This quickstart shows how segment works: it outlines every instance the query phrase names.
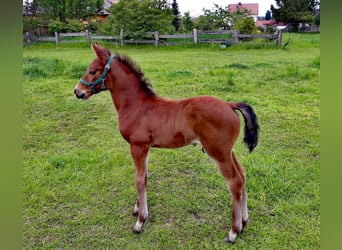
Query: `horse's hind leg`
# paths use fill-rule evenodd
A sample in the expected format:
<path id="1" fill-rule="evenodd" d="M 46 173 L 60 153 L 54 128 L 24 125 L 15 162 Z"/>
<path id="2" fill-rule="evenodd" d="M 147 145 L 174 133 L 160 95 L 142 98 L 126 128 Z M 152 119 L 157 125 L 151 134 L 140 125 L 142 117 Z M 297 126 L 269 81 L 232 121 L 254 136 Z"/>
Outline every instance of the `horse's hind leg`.
<path id="1" fill-rule="evenodd" d="M 241 203 L 242 203 L 242 226 L 245 227 L 248 222 L 248 212 L 247 203 L 247 199 L 246 182 L 246 174 L 244 170 L 237 160 L 234 153 L 232 152 L 233 161 L 235 166 L 238 170 L 243 179 Z"/>
<path id="2" fill-rule="evenodd" d="M 139 210 L 139 199 L 137 198 L 133 211 L 132 215 L 137 216 L 138 216 Z"/>
<path id="3" fill-rule="evenodd" d="M 238 170 L 235 165 L 231 156 L 226 161 L 222 162 L 217 162 L 220 170 L 227 184 L 229 190 L 231 194 L 233 206 L 232 217 L 232 226 L 226 239 L 224 240 L 233 243 L 234 243 L 238 234 L 241 232 L 243 227 L 242 222 L 242 214 L 243 210 L 242 206 L 242 202 L 243 182 L 244 184 L 243 178 Z"/>
<path id="4" fill-rule="evenodd" d="M 206 151 L 211 158 L 213 158 L 225 180 L 228 188 L 230 192 L 232 199 L 233 206 L 232 215 L 232 226 L 227 237 L 225 239 L 226 242 L 234 243 L 238 234 L 242 232 L 243 226 L 243 206 L 244 178 L 240 172 L 239 168 L 235 162 L 232 152 L 220 152 L 222 150 L 205 147 Z"/>

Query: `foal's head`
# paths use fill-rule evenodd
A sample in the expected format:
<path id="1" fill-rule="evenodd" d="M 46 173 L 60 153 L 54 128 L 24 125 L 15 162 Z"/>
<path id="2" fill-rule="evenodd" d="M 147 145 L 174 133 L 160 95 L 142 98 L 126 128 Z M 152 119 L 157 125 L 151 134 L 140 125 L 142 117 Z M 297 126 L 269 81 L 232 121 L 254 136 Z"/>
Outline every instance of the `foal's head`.
<path id="1" fill-rule="evenodd" d="M 92 61 L 88 68 L 86 72 L 82 77 L 76 86 L 74 92 L 77 98 L 82 99 L 88 99 L 92 95 L 104 90 L 106 90 L 105 81 L 106 75 L 110 64 L 112 59 L 110 50 L 102 47 L 97 44 L 92 44 L 92 48 L 97 57 Z"/>

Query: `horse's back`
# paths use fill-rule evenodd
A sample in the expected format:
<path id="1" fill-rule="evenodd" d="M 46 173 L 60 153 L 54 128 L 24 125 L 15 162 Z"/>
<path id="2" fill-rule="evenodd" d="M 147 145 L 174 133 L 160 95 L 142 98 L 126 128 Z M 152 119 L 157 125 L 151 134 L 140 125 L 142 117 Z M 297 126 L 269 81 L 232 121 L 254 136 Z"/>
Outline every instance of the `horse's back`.
<path id="1" fill-rule="evenodd" d="M 238 116 L 236 112 L 231 108 L 230 103 L 214 97 L 208 96 L 200 96 L 198 97 L 190 98 L 187 107 L 187 111 L 188 115 L 192 118 L 194 122 L 201 124 L 210 124 L 215 127 L 219 128 L 223 126 L 224 127 L 228 126 L 232 128 L 235 127 L 235 128 L 240 126 L 240 121 Z"/>
<path id="2" fill-rule="evenodd" d="M 229 103 L 214 97 L 206 96 L 202 96 L 189 99 L 189 103 L 186 108 L 186 111 L 189 122 L 189 127 L 190 125 L 202 144 L 217 144 L 226 145 L 225 148 L 229 148 L 233 146 L 239 134 L 240 128 L 240 120 L 237 114 L 231 107 Z"/>

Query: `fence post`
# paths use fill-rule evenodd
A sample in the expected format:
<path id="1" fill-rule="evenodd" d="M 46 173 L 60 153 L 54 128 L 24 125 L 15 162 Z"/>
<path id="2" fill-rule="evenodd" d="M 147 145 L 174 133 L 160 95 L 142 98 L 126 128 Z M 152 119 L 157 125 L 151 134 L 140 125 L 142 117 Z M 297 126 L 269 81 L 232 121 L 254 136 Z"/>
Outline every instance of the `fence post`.
<path id="1" fill-rule="evenodd" d="M 122 28 L 120 31 L 120 39 L 121 45 L 123 48 L 124 44 L 124 32 Z"/>
<path id="2" fill-rule="evenodd" d="M 237 44 L 239 42 L 238 38 L 239 32 L 238 30 L 234 30 L 233 33 L 233 44 Z"/>
<path id="3" fill-rule="evenodd" d="M 159 33 L 160 32 L 156 31 L 154 33 L 155 42 L 155 46 L 158 46 L 159 44 Z"/>
<path id="4" fill-rule="evenodd" d="M 32 42 L 30 33 L 29 32 L 25 32 L 24 37 L 26 41 L 26 43 L 30 44 Z"/>
<path id="5" fill-rule="evenodd" d="M 282 30 L 280 29 L 278 30 L 277 31 L 277 36 L 276 43 L 277 45 L 281 45 L 282 43 Z"/>
<path id="6" fill-rule="evenodd" d="M 55 32 L 55 40 L 57 46 L 59 43 L 59 33 L 57 32 Z"/>
<path id="7" fill-rule="evenodd" d="M 198 29 L 193 29 L 193 40 L 194 44 L 197 44 L 198 43 L 197 30 Z"/>
<path id="8" fill-rule="evenodd" d="M 91 31 L 90 33 L 87 29 L 86 32 L 86 38 L 89 43 L 91 42 Z"/>

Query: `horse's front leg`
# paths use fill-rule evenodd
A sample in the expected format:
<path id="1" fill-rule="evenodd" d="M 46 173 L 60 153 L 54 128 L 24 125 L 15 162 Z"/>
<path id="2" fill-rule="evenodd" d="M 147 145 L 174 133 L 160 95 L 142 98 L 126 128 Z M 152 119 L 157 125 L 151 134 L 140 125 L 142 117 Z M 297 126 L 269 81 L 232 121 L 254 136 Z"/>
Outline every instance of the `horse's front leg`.
<path id="1" fill-rule="evenodd" d="M 147 178 L 147 162 L 149 146 L 145 145 L 137 145 L 131 144 L 130 148 L 132 157 L 134 161 L 135 167 L 135 179 L 138 196 L 134 209 L 133 213 L 138 215 L 138 218 L 133 230 L 134 233 L 141 233 L 144 224 L 147 219 L 148 215 L 148 211 L 146 194 Z"/>

